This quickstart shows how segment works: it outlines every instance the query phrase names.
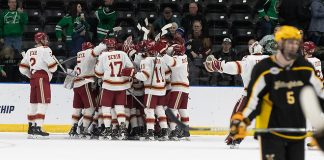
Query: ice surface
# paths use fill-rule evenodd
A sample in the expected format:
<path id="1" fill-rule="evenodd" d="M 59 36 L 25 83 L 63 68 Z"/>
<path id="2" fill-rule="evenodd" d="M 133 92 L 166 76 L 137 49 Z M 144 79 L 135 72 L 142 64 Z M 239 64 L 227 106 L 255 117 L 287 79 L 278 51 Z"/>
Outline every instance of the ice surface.
<path id="1" fill-rule="evenodd" d="M 23 133 L 0 133 L 0 160 L 20 160 L 24 159 L 41 160 L 92 160 L 101 159 L 134 160 L 138 159 L 143 160 L 216 160 L 256 160 L 260 159 L 259 143 L 251 137 L 246 138 L 239 147 L 239 149 L 229 149 L 229 147 L 224 144 L 224 136 L 193 136 L 190 141 L 181 141 L 177 142 L 169 141 L 164 142 L 154 141 L 116 141 L 67 139 L 67 135 L 58 134 L 50 136 L 50 139 L 44 140 L 36 140 L 26 139 L 27 135 Z M 317 150 L 310 150 L 306 149 L 306 160 L 324 160 L 324 154 Z"/>

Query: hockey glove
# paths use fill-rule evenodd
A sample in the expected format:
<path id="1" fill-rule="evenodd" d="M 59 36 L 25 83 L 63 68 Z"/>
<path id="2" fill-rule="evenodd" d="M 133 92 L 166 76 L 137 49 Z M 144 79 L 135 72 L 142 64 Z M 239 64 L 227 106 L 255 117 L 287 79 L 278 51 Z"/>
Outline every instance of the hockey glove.
<path id="1" fill-rule="evenodd" d="M 122 69 L 122 73 L 121 71 L 122 76 L 130 77 L 134 77 L 135 73 L 135 69 L 133 68 L 126 68 Z"/>
<path id="2" fill-rule="evenodd" d="M 248 119 L 244 119 L 242 113 L 238 112 L 239 113 L 236 113 L 232 116 L 231 121 L 230 130 L 230 134 L 229 134 L 234 140 L 239 139 L 243 139 L 247 134 L 247 129 L 246 129 L 249 124 L 250 123 Z"/>
<path id="3" fill-rule="evenodd" d="M 221 66 L 222 61 L 218 60 L 212 55 L 211 55 L 207 57 L 205 63 L 204 61 L 204 65 L 207 71 L 210 72 L 218 72 L 222 73 L 223 71 L 222 67 Z"/>

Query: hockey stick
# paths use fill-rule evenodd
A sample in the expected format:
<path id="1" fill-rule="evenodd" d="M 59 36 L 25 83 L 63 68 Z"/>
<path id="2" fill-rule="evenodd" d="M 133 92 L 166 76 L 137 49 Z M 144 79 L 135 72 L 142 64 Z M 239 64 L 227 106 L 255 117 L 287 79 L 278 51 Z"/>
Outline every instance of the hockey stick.
<path id="1" fill-rule="evenodd" d="M 324 119 L 323 112 L 321 108 L 321 106 L 317 97 L 317 95 L 314 90 L 311 86 L 307 86 L 303 88 L 300 94 L 300 99 L 302 110 L 304 114 L 304 115 L 311 123 L 314 128 L 318 130 L 324 130 Z"/>
<path id="2" fill-rule="evenodd" d="M 76 58 L 78 57 L 76 56 L 72 56 L 74 57 L 71 57 L 61 62 L 61 64 L 63 64 Z"/>
<path id="3" fill-rule="evenodd" d="M 61 64 L 55 56 L 52 56 L 52 57 L 56 62 L 62 70 L 63 72 L 67 74 L 67 71 L 66 70 Z"/>
<path id="4" fill-rule="evenodd" d="M 184 129 L 182 130 L 188 131 L 189 129 L 189 127 L 180 121 L 173 113 L 169 108 L 166 108 L 165 113 L 170 119 L 171 120 L 177 124 L 179 128 Z M 147 108 L 146 107 L 132 92 L 128 89 L 126 91 L 140 104 L 143 108 Z"/>
<path id="5" fill-rule="evenodd" d="M 309 129 L 309 130 L 305 128 L 261 128 L 252 128 L 247 130 L 252 131 L 258 133 L 268 133 L 275 132 L 292 133 L 301 133 L 314 132 L 317 130 Z M 191 130 L 202 131 L 207 131 L 224 132 L 229 132 L 229 129 L 227 128 L 217 128 L 211 127 L 213 128 L 191 128 Z"/>
<path id="6" fill-rule="evenodd" d="M 67 72 L 63 72 L 59 71 L 58 73 L 73 77 L 78 79 L 86 81 L 91 83 L 96 82 L 94 80 L 81 77 L 76 76 L 68 73 Z"/>

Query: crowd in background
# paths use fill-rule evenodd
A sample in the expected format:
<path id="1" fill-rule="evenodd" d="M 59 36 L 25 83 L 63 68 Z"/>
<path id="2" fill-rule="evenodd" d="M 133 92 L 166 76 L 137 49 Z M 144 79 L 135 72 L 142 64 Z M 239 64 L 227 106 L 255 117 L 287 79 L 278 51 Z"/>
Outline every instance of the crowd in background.
<path id="1" fill-rule="evenodd" d="M 174 16 L 172 8 L 167 6 L 161 9 L 161 15 L 153 21 L 149 21 L 147 27 L 150 31 L 148 38 L 153 39 L 163 26 L 172 22 L 172 25 L 166 37 L 173 39 L 177 31 L 181 32 L 189 59 L 189 77 L 191 85 L 226 86 L 239 86 L 243 84 L 240 76 L 234 76 L 221 73 L 208 73 L 203 66 L 206 57 L 212 54 L 218 59 L 222 59 L 228 61 L 237 61 L 249 54 L 249 50 L 238 51 L 235 47 L 234 40 L 229 37 L 222 40 L 222 44 L 217 48 L 213 48 L 213 43 L 209 35 L 209 28 L 207 20 L 200 10 L 198 3 L 192 1 L 188 6 L 188 13 L 181 17 Z M 298 27 L 304 34 L 304 39 L 313 41 L 318 47 L 316 56 L 324 61 L 321 51 L 324 43 L 324 0 L 287 0 L 283 1 L 275 0 L 258 0 L 256 4 L 260 35 L 250 39 L 246 44 L 246 47 L 258 40 L 264 48 L 264 54 L 275 54 L 276 46 L 274 39 L 274 33 L 279 25 L 287 24 Z M 95 23 L 87 19 L 92 15 L 88 15 L 83 10 L 82 4 L 77 3 L 72 5 L 69 9 L 68 13 L 58 22 L 55 28 L 55 36 L 57 42 L 64 44 L 67 53 L 66 57 L 74 57 L 81 49 L 81 43 L 88 41 L 97 43 L 111 34 L 114 27 L 123 25 L 121 24 L 116 24 L 116 12 L 113 7 L 114 0 L 103 0 L 101 5 L 94 14 L 97 19 Z M 19 75 L 17 65 L 22 58 L 19 53 L 22 51 L 22 38 L 24 30 L 24 26 L 28 23 L 28 17 L 21 4 L 15 0 L 8 0 L 8 9 L 2 11 L 0 15 L 0 82 L 21 82 L 27 80 Z M 124 41 L 128 35 L 119 35 L 118 41 Z M 54 77 L 54 82 L 62 82 L 63 79 Z M 133 39 L 141 40 L 142 35 L 139 35 Z M 73 63 L 69 64 L 67 67 L 73 67 Z"/>

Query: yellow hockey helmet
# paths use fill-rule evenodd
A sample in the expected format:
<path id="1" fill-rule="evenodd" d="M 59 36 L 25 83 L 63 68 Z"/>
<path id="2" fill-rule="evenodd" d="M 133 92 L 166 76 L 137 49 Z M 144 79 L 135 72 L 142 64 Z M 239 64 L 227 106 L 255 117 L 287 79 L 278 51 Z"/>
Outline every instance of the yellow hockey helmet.
<path id="1" fill-rule="evenodd" d="M 275 34 L 275 36 L 274 40 L 277 42 L 284 39 L 290 39 L 301 40 L 302 38 L 300 31 L 296 28 L 292 26 L 281 26 Z"/>

